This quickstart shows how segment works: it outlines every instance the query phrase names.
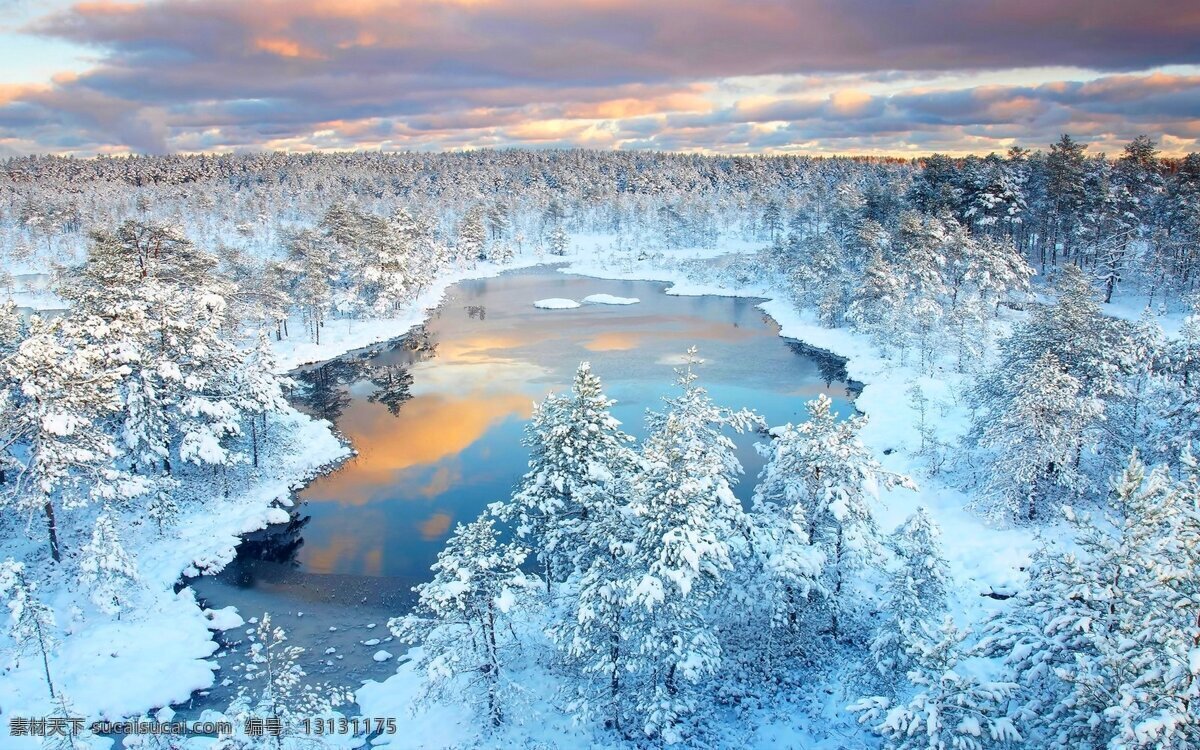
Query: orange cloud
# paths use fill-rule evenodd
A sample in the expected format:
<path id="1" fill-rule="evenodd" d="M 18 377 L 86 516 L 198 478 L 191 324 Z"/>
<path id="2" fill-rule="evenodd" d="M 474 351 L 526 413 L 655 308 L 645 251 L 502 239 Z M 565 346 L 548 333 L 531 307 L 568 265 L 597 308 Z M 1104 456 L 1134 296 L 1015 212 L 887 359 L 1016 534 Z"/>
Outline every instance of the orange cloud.
<path id="1" fill-rule="evenodd" d="M 564 115 L 569 118 L 582 119 L 619 119 L 671 112 L 699 112 L 711 110 L 713 106 L 710 100 L 696 93 L 688 92 L 681 92 L 659 97 L 645 98 L 622 98 L 593 103 L 581 103 L 566 108 Z"/>
<path id="2" fill-rule="evenodd" d="M 261 38 L 255 40 L 255 48 L 262 51 L 269 52 L 278 56 L 288 58 L 319 59 L 324 59 L 323 55 L 313 50 L 303 47 L 297 42 L 284 38 Z"/>
<path id="3" fill-rule="evenodd" d="M 830 97 L 830 102 L 834 111 L 840 114 L 851 115 L 861 113 L 872 102 L 872 96 L 865 92 L 854 89 L 846 89 L 832 93 Z"/>

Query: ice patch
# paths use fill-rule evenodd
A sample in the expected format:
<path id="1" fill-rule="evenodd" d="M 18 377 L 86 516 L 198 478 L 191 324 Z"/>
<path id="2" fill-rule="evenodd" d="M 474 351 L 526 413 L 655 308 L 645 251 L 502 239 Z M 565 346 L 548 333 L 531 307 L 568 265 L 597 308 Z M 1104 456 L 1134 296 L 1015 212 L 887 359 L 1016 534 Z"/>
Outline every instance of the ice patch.
<path id="1" fill-rule="evenodd" d="M 617 305 L 630 305 L 639 303 L 640 299 L 637 298 L 623 297 L 603 293 L 590 295 L 584 298 L 582 302 L 586 304 Z"/>
<path id="2" fill-rule="evenodd" d="M 548 298 L 533 302 L 533 307 L 541 309 L 570 309 L 580 307 L 580 303 L 573 300 L 562 298 Z"/>

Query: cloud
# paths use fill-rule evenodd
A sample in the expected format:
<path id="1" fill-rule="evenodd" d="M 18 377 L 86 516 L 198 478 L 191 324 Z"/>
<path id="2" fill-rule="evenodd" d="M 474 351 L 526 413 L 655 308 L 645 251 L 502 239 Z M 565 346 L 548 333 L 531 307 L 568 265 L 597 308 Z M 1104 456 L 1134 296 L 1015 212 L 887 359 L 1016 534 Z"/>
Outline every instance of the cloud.
<path id="1" fill-rule="evenodd" d="M 46 15 L 29 25 L 28 33 L 94 50 L 100 55 L 93 69 L 40 87 L 0 91 L 0 142 L 33 143 L 46 150 L 92 152 L 122 148 L 148 152 L 281 146 L 289 148 L 436 148 L 511 144 L 691 148 L 716 151 L 795 148 L 812 140 L 841 148 L 890 135 L 895 146 L 919 142 L 921 134 L 1000 142 L 986 127 L 1023 124 L 1031 139 L 1073 122 L 1099 126 L 1113 139 L 1127 136 L 1132 125 L 1187 140 L 1198 104 L 1195 82 L 1178 74 L 1130 75 L 1162 66 L 1200 64 L 1200 11 L 1192 0 L 1160 0 L 1150 3 L 1022 0 L 991 4 L 948 0 L 766 0 L 752 4 L 730 0 L 579 0 L 257 0 L 161 0 L 141 4 L 101 0 Z M 979 75 L 1005 69 L 1019 82 L 1022 69 L 1069 66 L 1113 73 L 1085 82 L 925 90 L 920 81 L 944 74 Z"/>

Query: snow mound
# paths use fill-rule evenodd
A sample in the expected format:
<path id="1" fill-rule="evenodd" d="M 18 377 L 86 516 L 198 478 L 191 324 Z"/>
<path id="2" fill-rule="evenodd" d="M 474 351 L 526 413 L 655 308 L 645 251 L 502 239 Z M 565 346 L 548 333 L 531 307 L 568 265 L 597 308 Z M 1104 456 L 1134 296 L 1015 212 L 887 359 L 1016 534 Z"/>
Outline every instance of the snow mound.
<path id="1" fill-rule="evenodd" d="M 570 309 L 580 307 L 580 303 L 570 299 L 560 298 L 548 298 L 533 302 L 533 307 L 541 309 Z"/>
<path id="2" fill-rule="evenodd" d="M 384 662 L 392 658 L 393 655 L 389 652 L 385 650 L 378 650 L 373 656 L 374 661 L 379 662 Z"/>
<path id="3" fill-rule="evenodd" d="M 630 305 L 640 303 L 640 298 L 622 297 L 603 293 L 590 295 L 584 298 L 582 302 L 586 304 L 617 305 Z"/>
<path id="4" fill-rule="evenodd" d="M 244 624 L 244 620 L 238 613 L 236 607 L 232 606 L 228 606 L 224 608 L 215 610 L 209 609 L 202 610 L 204 615 L 209 621 L 208 628 L 215 631 L 224 631 L 240 627 Z"/>

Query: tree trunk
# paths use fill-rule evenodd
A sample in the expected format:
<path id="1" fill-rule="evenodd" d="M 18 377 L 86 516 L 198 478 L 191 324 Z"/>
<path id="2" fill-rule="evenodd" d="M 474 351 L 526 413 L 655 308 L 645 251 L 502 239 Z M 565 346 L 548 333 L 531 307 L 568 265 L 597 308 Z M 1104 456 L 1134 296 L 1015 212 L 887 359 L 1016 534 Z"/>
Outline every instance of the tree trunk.
<path id="1" fill-rule="evenodd" d="M 35 624 L 37 635 L 39 648 L 42 657 L 44 672 L 50 694 L 51 699 L 56 697 L 55 689 L 52 680 L 48 660 L 48 651 L 45 636 L 42 630 L 42 623 L 35 618 Z"/>
<path id="2" fill-rule="evenodd" d="M 620 644 L 619 621 L 619 610 L 616 610 L 612 629 L 610 635 L 610 659 L 611 663 L 610 686 L 610 707 L 612 714 L 613 729 L 620 731 L 620 715 L 618 699 L 620 687 L 619 672 Z"/>
<path id="3" fill-rule="evenodd" d="M 48 536 L 52 557 L 55 562 L 61 562 L 61 554 L 57 530 L 56 518 L 52 501 L 47 500 L 44 505 L 44 509 L 47 521 Z"/>
<path id="4" fill-rule="evenodd" d="M 490 671 L 488 677 L 489 681 L 488 694 L 488 700 L 489 712 L 493 726 L 500 727 L 502 716 L 498 702 L 497 689 L 498 685 L 499 667 L 495 631 L 495 620 L 493 604 L 489 601 L 485 635 L 487 640 L 486 646 L 488 653 Z"/>
<path id="5" fill-rule="evenodd" d="M 259 466 L 258 433 L 256 417 L 251 416 L 252 459 L 253 467 L 258 468 Z"/>

